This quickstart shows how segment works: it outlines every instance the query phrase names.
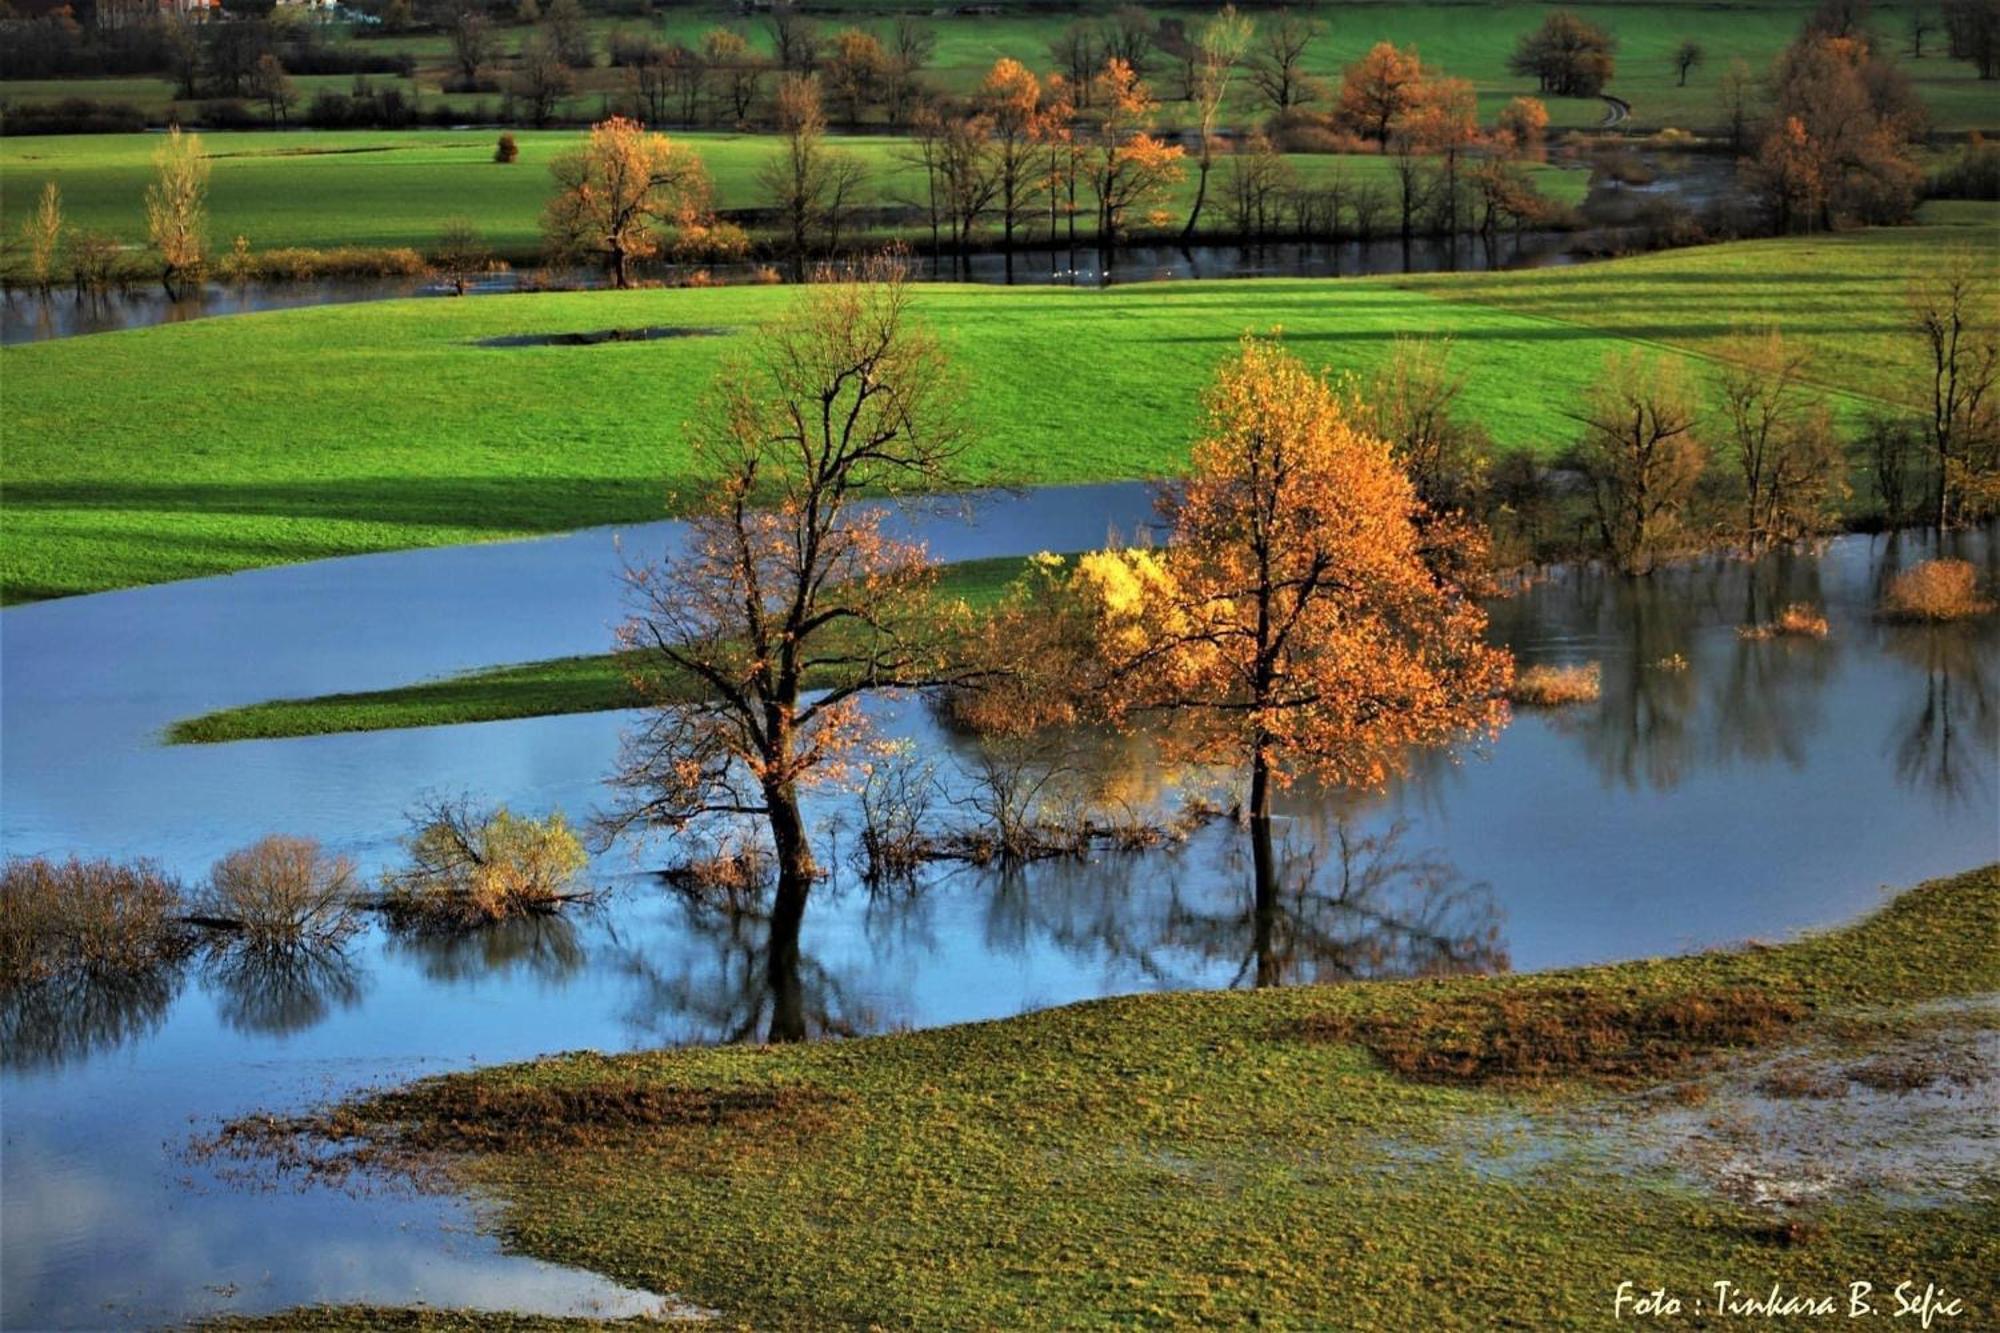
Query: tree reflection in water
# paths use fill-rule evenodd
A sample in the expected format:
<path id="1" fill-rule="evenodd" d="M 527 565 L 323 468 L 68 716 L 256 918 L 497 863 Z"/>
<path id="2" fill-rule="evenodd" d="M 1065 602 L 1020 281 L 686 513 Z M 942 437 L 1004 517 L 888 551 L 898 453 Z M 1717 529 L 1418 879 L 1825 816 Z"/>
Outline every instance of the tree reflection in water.
<path id="1" fill-rule="evenodd" d="M 1217 964 L 1230 968 L 1225 984 L 1263 986 L 1503 970 L 1508 966 L 1499 910 L 1489 885 L 1468 881 L 1438 854 L 1406 850 L 1406 827 L 1400 822 L 1377 834 L 1362 834 L 1345 815 L 1292 818 L 1289 836 L 1275 849 L 1272 875 L 1261 891 L 1238 829 L 1220 829 L 1208 850 L 1084 863 L 1044 863 L 1000 878 L 986 922 L 990 946 L 1019 948 L 1042 937 L 1070 953 L 1101 959 L 1162 987 L 1211 984 Z"/>
<path id="2" fill-rule="evenodd" d="M 0 988 L 0 1067 L 16 1070 L 50 1070 L 150 1035 L 160 1027 L 182 990 L 185 966 L 177 959 L 138 973 L 111 974 L 68 973 L 32 986 Z"/>
<path id="3" fill-rule="evenodd" d="M 561 984 L 580 974 L 589 958 L 577 924 L 568 914 L 535 912 L 519 915 L 467 929 L 412 929 L 391 931 L 388 953 L 414 961 L 427 979 L 442 983 L 466 983 L 520 974 L 545 984 Z"/>
<path id="4" fill-rule="evenodd" d="M 1821 726 L 1820 698 L 1839 658 L 1841 640 L 1798 637 L 1747 638 L 1739 634 L 1732 642 L 1710 693 L 1714 709 L 1714 753 L 1719 761 L 1784 762 L 1795 769 L 1805 766 L 1807 741 Z M 1783 550 L 1756 563 L 1737 566 L 1729 572 L 1741 584 L 1739 626 L 1767 625 L 1794 602 L 1823 607 L 1828 603 L 1818 556 Z"/>
<path id="5" fill-rule="evenodd" d="M 855 987 L 803 953 L 799 942 L 804 920 L 803 894 L 793 903 L 767 885 L 740 892 L 707 894 L 669 888 L 677 905 L 679 960 L 662 959 L 654 948 L 622 947 L 615 964 L 637 988 L 627 1014 L 627 1024 L 636 1033 L 665 1043 L 789 1042 L 824 1036 L 849 1036 L 879 1029 L 867 1011 L 849 999 Z"/>
<path id="6" fill-rule="evenodd" d="M 1983 622 L 1926 626 L 1884 626 L 1885 646 L 1890 655 L 1916 669 L 1919 687 L 1894 718 L 1888 742 L 1900 781 L 1912 787 L 1926 787 L 1948 803 L 1969 805 L 1991 801 L 1994 758 L 2000 750 L 2000 710 L 1996 710 L 1991 667 L 1994 628 L 1990 617 Z"/>
<path id="7" fill-rule="evenodd" d="M 352 1009 L 364 999 L 366 975 L 354 960 L 338 948 L 261 948 L 241 946 L 212 949 L 203 960 L 200 979 L 216 1000 L 219 1015 L 226 1025 L 242 1034 L 287 1035 L 315 1027 L 337 1009 Z"/>

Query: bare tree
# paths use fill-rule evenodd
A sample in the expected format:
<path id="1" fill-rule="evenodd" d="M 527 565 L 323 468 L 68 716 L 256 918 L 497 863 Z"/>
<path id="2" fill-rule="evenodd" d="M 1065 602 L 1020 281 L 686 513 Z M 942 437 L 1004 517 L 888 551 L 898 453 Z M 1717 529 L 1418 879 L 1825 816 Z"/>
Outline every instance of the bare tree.
<path id="1" fill-rule="evenodd" d="M 1157 30 L 1153 18 L 1140 6 L 1128 4 L 1116 8 L 1100 27 L 1099 47 L 1104 58 L 1123 60 L 1140 79 L 1145 77 L 1156 42 Z"/>
<path id="2" fill-rule="evenodd" d="M 1937 31 L 1936 19 L 1919 3 L 1913 3 L 1907 11 L 1905 22 L 1905 31 L 1908 43 L 1907 54 L 1913 60 L 1924 59 L 1926 39 Z"/>
<path id="3" fill-rule="evenodd" d="M 273 129 L 288 120 L 288 112 L 298 99 L 296 89 L 282 64 L 274 54 L 267 52 L 260 57 L 251 71 L 249 89 L 252 96 L 264 104 Z"/>
<path id="4" fill-rule="evenodd" d="M 703 35 L 702 60 L 708 79 L 713 118 L 740 124 L 746 119 L 758 92 L 765 71 L 742 35 L 727 28 L 714 28 Z"/>
<path id="5" fill-rule="evenodd" d="M 457 13 L 450 28 L 449 37 L 453 60 L 459 72 L 461 86 L 469 89 L 476 85 L 480 72 L 494 57 L 495 41 L 490 22 L 483 11 L 467 5 Z"/>
<path id="6" fill-rule="evenodd" d="M 542 28 L 558 59 L 566 66 L 573 69 L 589 69 L 594 65 L 596 53 L 585 15 L 579 0 L 552 0 L 543 17 Z"/>
<path id="7" fill-rule="evenodd" d="M 1942 12 L 1949 54 L 1953 58 L 1972 62 L 1980 80 L 1991 80 L 2000 77 L 2000 4 L 1992 0 L 1944 0 Z"/>
<path id="8" fill-rule="evenodd" d="M 892 23 L 886 45 L 888 59 L 884 74 L 884 89 L 890 123 L 901 126 L 907 122 L 920 89 L 919 76 L 936 52 L 937 38 L 933 28 L 907 14 L 899 13 Z"/>
<path id="9" fill-rule="evenodd" d="M 1317 93 L 1303 67 L 1310 47 L 1322 31 L 1316 22 L 1293 14 L 1289 9 L 1281 9 L 1275 19 L 1266 27 L 1251 56 L 1250 75 L 1253 83 L 1275 112 L 1282 115 L 1291 108 L 1313 100 Z"/>
<path id="10" fill-rule="evenodd" d="M 1834 503 L 1845 494 L 1844 461 L 1826 406 L 1809 388 L 1810 352 L 1786 341 L 1775 326 L 1737 335 L 1728 346 L 1716 378 L 1723 425 L 1736 454 L 1743 490 L 1742 538 L 1753 554 L 1775 544 L 1800 540 L 1824 528 L 1832 520 Z"/>
<path id="11" fill-rule="evenodd" d="M 1198 180 L 1196 195 L 1180 237 L 1185 244 L 1194 236 L 1206 199 L 1208 181 L 1214 160 L 1214 133 L 1216 121 L 1235 72 L 1247 52 L 1254 31 L 1252 22 L 1228 5 L 1200 23 L 1192 47 L 1194 54 L 1189 83 L 1190 98 L 1194 102 L 1199 133 Z"/>
<path id="12" fill-rule="evenodd" d="M 808 784 L 854 782 L 871 726 L 858 705 L 869 692 L 925 689 L 953 683 L 948 627 L 933 593 L 935 567 L 924 548 L 889 534 L 883 509 L 862 497 L 962 489 L 967 441 L 958 410 L 963 397 L 940 342 L 915 322 L 909 282 L 900 261 L 888 256 L 804 289 L 790 310 L 723 369 L 690 432 L 703 483 L 683 550 L 629 574 L 637 609 L 622 631 L 625 645 L 701 691 L 666 690 L 624 742 L 616 784 L 626 793 L 612 826 L 677 830 L 722 821 L 753 821 L 769 835 L 776 854 L 780 908 L 800 912 L 818 870 L 799 799 Z"/>
<path id="13" fill-rule="evenodd" d="M 1360 421 L 1388 444 L 1415 489 L 1419 500 L 1435 512 L 1463 507 L 1477 490 L 1485 467 L 1485 431 L 1463 414 L 1461 400 L 1467 377 L 1452 370 L 1453 343 L 1450 338 L 1398 335 L 1388 357 L 1371 378 L 1360 400 Z"/>
<path id="14" fill-rule="evenodd" d="M 777 128 L 782 141 L 780 149 L 759 171 L 759 181 L 765 196 L 779 215 L 796 279 L 804 277 L 806 260 L 823 211 L 828 169 L 828 153 L 824 146 L 825 124 L 817 77 L 788 73 L 780 78 L 775 98 Z"/>
<path id="15" fill-rule="evenodd" d="M 1049 45 L 1050 55 L 1058 71 L 1067 81 L 1083 105 L 1089 105 L 1092 82 L 1103 64 L 1104 55 L 1095 26 L 1078 19 L 1068 25 Z"/>
<path id="16" fill-rule="evenodd" d="M 1689 73 L 1705 61 L 1705 49 L 1700 43 L 1692 39 L 1685 39 L 1677 45 L 1672 57 L 1672 63 L 1677 73 L 1677 86 L 1685 87 Z"/>
<path id="17" fill-rule="evenodd" d="M 1603 545 L 1622 573 L 1647 575 L 1670 549 L 1706 464 L 1705 452 L 1693 433 L 1696 416 L 1693 396 L 1677 366 L 1633 352 L 1609 354 L 1581 412 L 1572 415 L 1585 427 L 1577 458 L 1592 487 L 1592 497 Z"/>
<path id="18" fill-rule="evenodd" d="M 800 74 L 811 74 L 817 67 L 821 44 L 817 25 L 803 15 L 788 1 L 773 5 L 767 22 L 777 63 L 780 70 Z"/>
<path id="19" fill-rule="evenodd" d="M 1756 81 L 1748 63 L 1739 57 L 1731 59 L 1718 81 L 1718 96 L 1720 104 L 1726 114 L 1730 148 L 1732 152 L 1742 152 L 1748 144 L 1756 95 Z"/>
<path id="20" fill-rule="evenodd" d="M 458 295 L 464 295 L 474 279 L 492 270 L 494 261 L 492 252 L 471 220 L 462 216 L 449 219 L 443 224 L 431 257 L 432 269 Z"/>
<path id="21" fill-rule="evenodd" d="M 575 80 L 570 68 L 560 53 L 558 40 L 546 32 L 538 32 L 523 42 L 518 64 L 510 84 L 510 92 L 525 105 L 532 124 L 539 128 L 549 124 L 563 100 L 575 90 Z"/>
<path id="22" fill-rule="evenodd" d="M 1906 298 L 1909 325 L 1923 350 L 1929 381 L 1926 427 L 1935 468 L 1932 520 L 1940 529 L 1992 509 L 2000 488 L 2000 394 L 1996 394 L 1996 379 L 2000 379 L 2000 297 L 1988 258 L 1967 247 L 1948 252 L 1934 268 L 1911 281 Z"/>

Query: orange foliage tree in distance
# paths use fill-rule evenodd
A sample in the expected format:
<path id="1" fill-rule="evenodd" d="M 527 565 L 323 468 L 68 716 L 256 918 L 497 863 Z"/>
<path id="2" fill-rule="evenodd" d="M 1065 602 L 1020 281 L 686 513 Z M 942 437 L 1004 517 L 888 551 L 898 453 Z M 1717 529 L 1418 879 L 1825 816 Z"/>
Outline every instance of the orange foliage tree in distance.
<path id="1" fill-rule="evenodd" d="M 660 134 L 645 132 L 636 121 L 614 117 L 591 127 L 583 149 L 558 156 L 550 166 L 558 190 L 545 209 L 542 231 L 551 256 L 561 259 L 597 258 L 604 262 L 618 288 L 630 286 L 632 264 L 653 257 L 675 241 L 706 231 L 711 218 L 709 178 L 699 157 Z"/>

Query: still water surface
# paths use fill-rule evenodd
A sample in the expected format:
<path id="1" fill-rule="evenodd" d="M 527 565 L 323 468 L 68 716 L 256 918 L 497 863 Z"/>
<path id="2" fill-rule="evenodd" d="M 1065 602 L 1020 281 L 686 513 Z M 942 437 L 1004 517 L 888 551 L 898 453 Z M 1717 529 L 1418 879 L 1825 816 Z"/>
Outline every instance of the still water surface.
<path id="1" fill-rule="evenodd" d="M 1920 540 L 1851 537 L 1816 555 L 1680 568 L 1642 583 L 1570 571 L 1494 608 L 1494 633 L 1528 661 L 1602 661 L 1604 698 L 1563 714 L 1523 714 L 1485 754 L 1426 765 L 1383 797 L 1352 801 L 1298 791 L 1284 811 L 1292 870 L 1275 920 L 1251 913 L 1244 853 L 1232 828 L 1212 825 L 1179 850 L 998 872 L 942 869 L 911 892 L 873 894 L 844 875 L 812 899 L 793 971 L 773 977 L 760 907 L 690 904 L 651 876 L 670 849 L 613 848 L 596 867 L 612 895 L 598 910 L 441 943 L 365 935 L 343 957 L 280 972 L 201 964 L 57 1013 L 6 1012 L 0 1316 L 9 1326 L 87 1325 L 357 1297 L 566 1310 L 643 1308 L 648 1299 L 590 1277 L 502 1255 L 465 1206 L 445 1201 L 233 1189 L 177 1153 L 192 1129 L 239 1110 L 296 1105 L 371 1082 L 563 1049 L 761 1038 L 780 1022 L 831 1035 L 990 1017 L 1100 995 L 1154 988 L 1565 965 L 1786 935 L 1865 912 L 1890 887 L 1995 858 L 2000 644 L 1993 622 L 1935 631 L 1884 626 L 1870 614 L 1883 578 L 1929 550 Z M 192 878 L 223 852 L 275 830 L 312 836 L 374 868 L 392 857 L 402 809 L 427 789 L 467 789 L 526 810 L 599 807 L 623 718 L 599 715 L 213 747 L 159 747 L 156 732 L 178 716 L 262 698 L 389 685 L 448 670 L 602 648 L 619 613 L 614 535 L 601 530 L 540 541 L 372 556 L 27 606 L 0 613 L 0 837 L 7 851 L 154 856 Z M 912 521 L 945 559 L 1085 546 L 1146 521 L 1143 487 L 1054 490 Z M 1735 631 L 1796 599 L 1824 605 L 1834 627 L 1826 642 L 1741 640 Z M 880 709 L 882 725 L 949 769 L 971 756 L 913 704 Z M 1105 780 L 1144 801 L 1160 785 L 1142 744 L 1104 742 L 1092 752 Z M 679 533 L 666 523 L 625 532 L 624 552 L 658 551 Z M 1990 533 L 1959 537 L 1955 551 L 1998 573 Z M 841 802 L 817 807 L 828 843 L 852 842 Z"/>

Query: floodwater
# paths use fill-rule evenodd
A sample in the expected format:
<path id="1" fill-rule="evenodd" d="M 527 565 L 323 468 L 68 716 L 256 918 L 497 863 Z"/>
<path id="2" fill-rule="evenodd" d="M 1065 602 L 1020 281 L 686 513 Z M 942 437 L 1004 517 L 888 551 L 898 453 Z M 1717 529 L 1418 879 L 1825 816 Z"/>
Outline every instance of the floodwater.
<path id="1" fill-rule="evenodd" d="M 1883 578 L 1930 551 L 1921 539 L 1847 537 L 1816 554 L 1691 565 L 1638 584 L 1589 570 L 1567 572 L 1494 607 L 1494 633 L 1528 661 L 1603 663 L 1603 699 L 1559 714 L 1524 714 L 1484 753 L 1424 764 L 1386 795 L 1351 799 L 1299 789 L 1284 806 L 1287 874 L 1275 915 L 1252 911 L 1247 853 L 1232 825 L 1210 824 L 1180 848 L 999 871 L 941 867 L 910 887 L 872 892 L 851 873 L 852 811 L 832 798 L 812 810 L 836 878 L 813 894 L 791 964 L 774 967 L 763 903 L 694 903 L 660 882 L 674 847 L 620 844 L 597 859 L 608 901 L 594 910 L 440 942 L 366 933 L 339 955 L 276 971 L 198 960 L 132 987 L 1 1012 L 5 1153 L 0 1158 L 0 1318 L 10 1326 L 95 1325 L 343 1298 L 622 1312 L 662 1299 L 501 1253 L 467 1205 L 447 1200 L 235 1188 L 180 1152 L 191 1133 L 232 1112 L 299 1105 L 371 1083 L 563 1049 L 858 1033 L 1006 1015 L 1094 996 L 1150 989 L 1567 965 L 1787 935 L 1853 918 L 1894 887 L 1995 859 L 2000 643 L 1994 621 L 1939 630 L 1885 626 L 1871 615 Z M 312 836 L 374 870 L 393 858 L 403 810 L 424 792 L 467 790 L 525 811 L 601 809 L 624 715 L 608 714 L 208 747 L 160 747 L 157 732 L 177 717 L 267 697 L 386 686 L 456 669 L 604 648 L 620 611 L 616 569 L 678 539 L 661 524 L 535 541 L 363 557 L 32 605 L 0 612 L 0 838 L 9 854 L 147 855 L 194 879 L 220 854 L 274 831 Z M 1146 523 L 1142 486 L 1050 490 L 910 519 L 943 559 L 1082 547 Z M 1140 808 L 1173 799 L 1142 741 L 1095 738 L 1083 765 L 1104 786 Z M 977 754 L 906 702 L 876 716 L 955 783 Z M 1735 631 L 1798 599 L 1823 605 L 1834 627 L 1826 641 L 1744 640 Z M 1990 532 L 1951 539 L 1991 577 L 2000 557 Z"/>
<path id="2" fill-rule="evenodd" d="M 1466 269 L 1523 268 L 1570 262 L 1585 233 L 1526 231 L 1503 234 L 1489 243 L 1476 236 L 1413 239 L 1407 247 L 1399 239 L 1309 243 L 1276 240 L 1255 245 L 1123 246 L 1105 254 L 1090 246 L 1039 247 L 920 260 L 916 272 L 924 280 L 1014 285 L 1108 286 L 1140 281 L 1272 277 L 1338 277 Z M 12 290 L 0 297 L 0 345 L 19 344 L 227 315 L 321 305 L 453 295 L 447 286 L 420 278 L 384 277 L 212 283 L 173 297 L 154 284 L 97 292 Z M 469 297 L 523 291 L 520 274 L 498 274 L 472 285 Z M 722 282 L 758 281 L 750 265 L 714 265 L 706 270 Z M 561 279 L 564 287 L 601 287 L 601 275 L 577 272 Z"/>

